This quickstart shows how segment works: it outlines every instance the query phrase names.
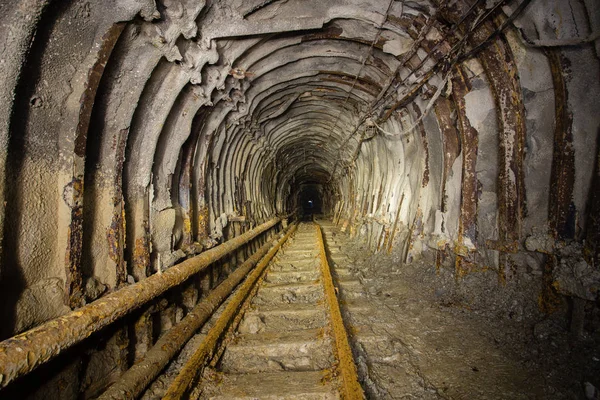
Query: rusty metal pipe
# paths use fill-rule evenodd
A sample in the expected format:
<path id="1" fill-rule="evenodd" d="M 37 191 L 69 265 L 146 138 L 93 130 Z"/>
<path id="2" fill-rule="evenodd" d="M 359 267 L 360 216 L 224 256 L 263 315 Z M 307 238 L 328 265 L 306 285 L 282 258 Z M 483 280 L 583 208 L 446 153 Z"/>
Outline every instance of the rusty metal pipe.
<path id="1" fill-rule="evenodd" d="M 117 399 L 133 399 L 138 397 L 142 392 L 156 377 L 177 353 L 192 337 L 196 332 L 210 317 L 213 313 L 268 251 L 272 246 L 272 237 L 240 266 L 224 281 L 205 298 L 201 300 L 189 314 L 179 323 L 173 327 L 157 341 L 155 345 L 146 353 L 142 359 L 122 375 L 117 382 L 98 398 L 98 400 Z"/>
<path id="2" fill-rule="evenodd" d="M 0 343 L 0 389 L 19 377 L 25 375 L 58 355 L 63 351 L 80 342 L 91 335 L 173 287 L 182 283 L 190 277 L 274 226 L 282 219 L 277 217 L 245 233 L 199 255 L 174 266 L 160 274 L 152 275 L 144 280 L 109 294 L 81 308 L 47 322 L 37 327 L 8 339 Z"/>
<path id="3" fill-rule="evenodd" d="M 207 360 L 213 353 L 221 337 L 231 321 L 237 314 L 241 305 L 253 288 L 256 282 L 262 275 L 271 260 L 275 255 L 281 246 L 296 230 L 298 224 L 294 224 L 289 229 L 285 235 L 280 239 L 260 261 L 256 267 L 236 292 L 227 306 L 214 325 L 209 331 L 206 337 L 191 357 L 182 368 L 163 396 L 163 400 L 172 400 L 184 398 L 191 388 L 192 383 L 200 373 L 202 368 Z"/>

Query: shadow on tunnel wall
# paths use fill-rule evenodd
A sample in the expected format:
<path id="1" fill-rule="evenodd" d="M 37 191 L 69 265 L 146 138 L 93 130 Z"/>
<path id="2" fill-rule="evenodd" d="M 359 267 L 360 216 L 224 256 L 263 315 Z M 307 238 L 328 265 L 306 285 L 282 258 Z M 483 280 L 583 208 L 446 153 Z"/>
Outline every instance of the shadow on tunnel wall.
<path id="1" fill-rule="evenodd" d="M 16 88 L 15 103 L 10 123 L 11 134 L 9 139 L 6 165 L 5 188 L 5 209 L 11 211 L 6 213 L 2 247 L 2 267 L 0 277 L 0 292 L 3 296 L 0 305 L 0 341 L 12 336 L 19 331 L 31 328 L 28 326 L 17 328 L 17 305 L 27 286 L 18 249 L 22 247 L 20 234 L 28 229 L 24 226 L 23 217 L 26 213 L 25 209 L 26 204 L 21 194 L 27 191 L 26 185 L 27 179 L 22 176 L 28 138 L 28 123 L 32 109 L 43 107 L 43 99 L 37 96 L 35 92 L 37 82 L 40 78 L 43 57 L 56 22 L 69 6 L 69 2 L 55 2 L 47 8 L 38 27 L 31 47 Z M 38 158 L 43 160 L 45 154 L 37 154 Z"/>

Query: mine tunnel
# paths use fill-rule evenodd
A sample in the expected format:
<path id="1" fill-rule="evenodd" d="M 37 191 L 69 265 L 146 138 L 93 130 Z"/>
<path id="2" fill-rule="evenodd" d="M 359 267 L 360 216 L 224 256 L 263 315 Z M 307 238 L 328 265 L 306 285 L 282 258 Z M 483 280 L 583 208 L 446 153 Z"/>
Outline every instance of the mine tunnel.
<path id="1" fill-rule="evenodd" d="M 0 5 L 0 286 L 0 399 L 600 399 L 600 249 L 600 5 L 597 0 L 1 0 Z"/>
<path id="2" fill-rule="evenodd" d="M 302 208 L 302 215 L 307 216 L 311 216 L 314 214 L 319 215 L 323 213 L 322 204 L 323 191 L 322 184 L 314 183 L 307 183 L 300 186 L 298 194 L 297 202 L 298 206 Z"/>

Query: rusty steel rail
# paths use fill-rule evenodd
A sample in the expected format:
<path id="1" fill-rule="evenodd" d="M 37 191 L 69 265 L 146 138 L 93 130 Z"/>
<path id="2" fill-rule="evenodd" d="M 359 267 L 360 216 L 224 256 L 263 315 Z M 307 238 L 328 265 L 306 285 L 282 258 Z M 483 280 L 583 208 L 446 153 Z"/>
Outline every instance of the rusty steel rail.
<path id="1" fill-rule="evenodd" d="M 276 217 L 253 229 L 224 243 L 172 267 L 161 274 L 155 274 L 139 282 L 111 293 L 81 308 L 47 322 L 37 327 L 8 339 L 0 343 L 0 389 L 19 377 L 25 375 L 91 335 L 173 287 L 182 283 L 187 279 L 279 223 L 282 218 Z"/>
<path id="2" fill-rule="evenodd" d="M 338 361 L 337 367 L 340 372 L 341 378 L 341 395 L 344 400 L 362 400 L 366 398 L 358 379 L 358 375 L 356 365 L 354 361 L 346 330 L 343 321 L 328 261 L 321 229 L 319 225 L 315 223 L 316 236 L 318 238 L 320 253 L 322 278 L 325 291 L 325 295 L 330 314 L 332 328 L 335 345 L 335 354 Z"/>
<path id="3" fill-rule="evenodd" d="M 158 340 L 152 348 L 145 354 L 141 360 L 134 365 L 120 377 L 118 381 L 99 397 L 98 400 L 119 399 L 136 399 L 150 383 L 154 380 L 177 353 L 192 337 L 196 332 L 211 316 L 214 312 L 231 293 L 235 288 L 269 250 L 273 246 L 271 238 L 222 282 L 219 286 L 212 290 L 206 298 L 202 299 L 195 307 L 181 322 L 174 326 Z"/>
<path id="4" fill-rule="evenodd" d="M 270 262 L 280 248 L 295 231 L 298 225 L 296 222 L 287 232 L 270 250 L 260 261 L 256 267 L 236 292 L 214 325 L 209 331 L 205 339 L 182 368 L 163 396 L 163 400 L 173 400 L 183 398 L 190 389 L 194 381 L 201 371 L 208 358 L 212 356 L 219 340 L 229 325 L 231 320 L 235 317 L 241 305 L 253 288 L 258 279 L 262 276 Z"/>

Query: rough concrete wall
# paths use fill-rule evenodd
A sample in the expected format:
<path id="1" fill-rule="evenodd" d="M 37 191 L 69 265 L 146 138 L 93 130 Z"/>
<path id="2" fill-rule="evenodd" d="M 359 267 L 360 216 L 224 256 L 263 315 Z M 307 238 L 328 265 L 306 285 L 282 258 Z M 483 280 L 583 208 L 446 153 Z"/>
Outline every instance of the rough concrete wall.
<path id="1" fill-rule="evenodd" d="M 496 31 L 516 7 L 469 9 L 473 2 L 464 0 L 440 11 L 438 2 L 360 1 L 353 0 L 264 2 L 173 0 L 84 1 L 50 2 L 30 0 L 1 4 L 0 59 L 0 148 L 2 251 L 1 279 L 3 339 L 173 265 L 177 261 L 230 238 L 274 216 L 295 212 L 309 189 L 318 187 L 322 211 L 349 233 L 364 238 L 375 251 L 398 251 L 404 263 L 424 257 L 460 277 L 486 267 L 496 271 L 501 285 L 528 273 L 540 281 L 548 301 L 557 281 L 564 295 L 594 299 L 593 282 L 574 279 L 573 265 L 594 277 L 594 243 L 582 254 L 583 239 L 599 237 L 593 181 L 600 119 L 594 108 L 600 94 L 597 30 L 600 18 L 589 0 L 535 1 L 501 33 Z M 96 389 L 90 371 L 102 370 L 107 382 L 116 374 L 109 366 L 114 361 L 124 368 L 132 361 L 126 335 L 118 328 L 106 341 L 112 343 L 85 362 L 83 391 L 91 395 Z M 171 301 L 143 315 L 177 315 Z M 477 13 L 491 17 L 476 24 Z M 470 54 L 482 41 L 488 45 Z"/>

